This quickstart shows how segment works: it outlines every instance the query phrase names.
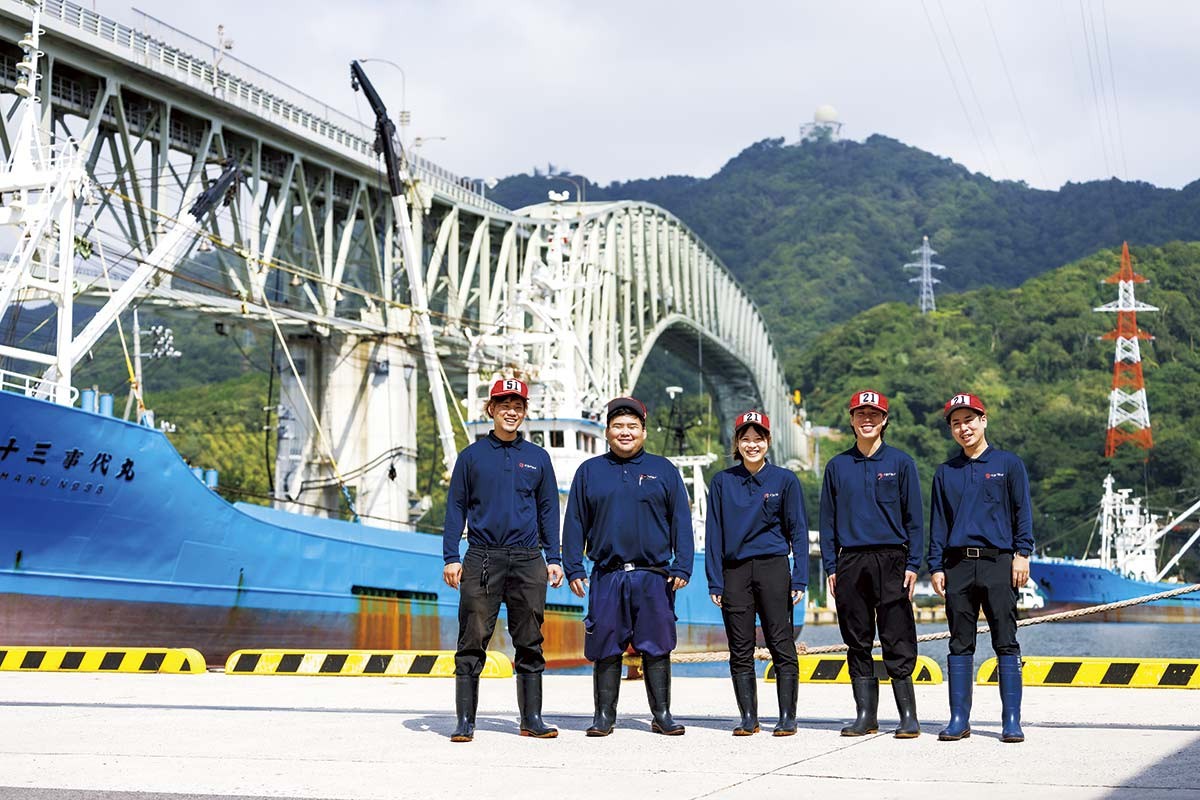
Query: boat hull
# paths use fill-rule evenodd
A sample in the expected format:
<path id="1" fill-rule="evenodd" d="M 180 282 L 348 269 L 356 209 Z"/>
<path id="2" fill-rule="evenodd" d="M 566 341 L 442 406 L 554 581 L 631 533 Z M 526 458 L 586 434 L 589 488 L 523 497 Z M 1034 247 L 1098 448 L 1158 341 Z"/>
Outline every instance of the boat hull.
<path id="1" fill-rule="evenodd" d="M 1036 559 L 1031 560 L 1031 575 L 1037 582 L 1046 602 L 1045 607 L 1030 613 L 1030 617 L 1121 601 L 1180 588 L 1180 584 L 1134 580 L 1098 566 L 1065 559 Z M 1131 606 L 1122 609 L 1079 617 L 1079 621 L 1144 622 L 1174 622 L 1189 623 L 1200 622 L 1200 592 L 1165 600 Z"/>
<path id="2" fill-rule="evenodd" d="M 160 432 L 124 421 L 0 391 L 0 645 L 125 646 L 183 646 L 197 648 L 211 665 L 222 665 L 233 650 L 247 648 L 348 649 L 455 649 L 459 595 L 442 583 L 441 537 L 409 530 L 396 531 L 227 502 L 203 485 Z M 676 596 L 680 651 L 724 650 L 727 646 L 719 610 L 709 602 L 703 580 L 703 558 L 697 557 L 692 582 Z M 548 590 L 545 638 L 547 662 L 555 667 L 582 664 L 584 603 L 564 586 Z M 511 652 L 503 611 L 491 646 Z"/>

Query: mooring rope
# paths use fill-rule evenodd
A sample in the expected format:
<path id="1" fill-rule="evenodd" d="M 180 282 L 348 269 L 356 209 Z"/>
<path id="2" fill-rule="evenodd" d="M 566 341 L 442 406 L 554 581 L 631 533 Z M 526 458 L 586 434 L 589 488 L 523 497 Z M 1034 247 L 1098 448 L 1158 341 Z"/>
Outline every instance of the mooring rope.
<path id="1" fill-rule="evenodd" d="M 1157 601 L 1200 591 L 1200 582 L 1166 591 L 1125 600 L 1018 620 L 1018 627 L 1061 621 Z M 728 661 L 728 651 L 673 653 L 670 660 L 675 663 L 710 663 Z M 849 648 L 844 644 L 809 648 L 801 641 L 796 646 L 798 655 L 812 655 L 845 652 Z M 939 633 L 925 634 L 917 637 L 918 642 L 936 641 L 950 638 L 949 630 Z M 642 659 L 638 654 L 626 654 L 622 662 L 627 665 L 639 665 Z M 767 648 L 755 648 L 754 657 L 759 660 L 770 660 L 771 656 Z M 984 625 L 977 628 L 977 633 L 990 632 L 990 626 Z M 880 641 L 874 641 L 873 648 L 880 648 Z"/>

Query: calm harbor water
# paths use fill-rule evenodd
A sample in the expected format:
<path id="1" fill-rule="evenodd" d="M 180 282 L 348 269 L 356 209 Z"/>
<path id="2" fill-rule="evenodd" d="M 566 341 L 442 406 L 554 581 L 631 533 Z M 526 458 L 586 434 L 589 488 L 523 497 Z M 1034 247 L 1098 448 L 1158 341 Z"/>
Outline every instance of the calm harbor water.
<path id="1" fill-rule="evenodd" d="M 1020 628 L 1018 637 L 1024 656 L 1093 656 L 1173 658 L 1200 659 L 1200 624 L 1120 623 L 1044 623 Z M 842 643 L 837 625 L 813 625 L 806 627 L 799 639 L 810 647 Z M 707 664 L 675 664 L 672 669 L 675 675 L 698 677 L 723 677 L 728 675 L 727 663 Z M 935 660 L 945 669 L 947 640 L 920 643 L 919 653 Z M 988 634 L 980 634 L 975 663 L 994 656 Z M 918 635 L 943 632 L 947 629 L 941 623 L 917 625 Z M 591 672 L 586 667 L 569 672 Z M 759 662 L 759 673 L 765 668 L 765 662 Z"/>

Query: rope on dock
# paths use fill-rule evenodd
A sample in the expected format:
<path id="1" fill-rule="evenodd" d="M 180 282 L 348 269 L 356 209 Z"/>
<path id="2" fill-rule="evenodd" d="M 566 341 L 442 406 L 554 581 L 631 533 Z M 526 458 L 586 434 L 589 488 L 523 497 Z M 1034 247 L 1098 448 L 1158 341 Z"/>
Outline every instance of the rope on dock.
<path id="1" fill-rule="evenodd" d="M 1200 582 L 1162 592 L 1114 602 L 1019 620 L 1018 627 L 1061 621 L 1167 599 L 1200 591 Z M 728 661 L 728 651 L 673 653 L 670 660 L 675 663 L 707 663 Z M 809 648 L 801 641 L 796 646 L 798 655 L 810 655 L 846 652 L 849 648 L 844 644 Z M 917 637 L 918 642 L 936 641 L 950 638 L 949 630 L 939 633 L 925 634 Z M 626 654 L 622 662 L 627 665 L 639 665 L 642 659 L 638 654 Z M 754 655 L 757 660 L 770 660 L 771 656 L 767 648 L 755 648 Z M 977 634 L 991 631 L 988 625 L 977 627 Z M 874 641 L 873 648 L 880 648 L 880 641 Z"/>

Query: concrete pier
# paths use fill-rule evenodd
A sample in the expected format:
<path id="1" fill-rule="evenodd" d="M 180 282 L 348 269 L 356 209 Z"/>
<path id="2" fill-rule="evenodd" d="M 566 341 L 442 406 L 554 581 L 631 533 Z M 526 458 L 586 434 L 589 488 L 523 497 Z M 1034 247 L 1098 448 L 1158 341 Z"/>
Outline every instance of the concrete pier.
<path id="1" fill-rule="evenodd" d="M 199 675 L 129 675 L 0 673 L 0 796 L 89 800 L 178 795 L 196 797 L 417 798 L 610 797 L 614 798 L 961 797 L 1096 798 L 1200 797 L 1200 694 L 1185 690 L 1026 688 L 1024 745 L 999 743 L 999 701 L 995 688 L 977 686 L 972 738 L 956 743 L 937 742 L 935 733 L 947 720 L 946 686 L 916 687 L 924 734 L 906 742 L 884 734 L 858 739 L 840 738 L 838 731 L 853 709 L 848 685 L 801 685 L 800 733 L 792 738 L 731 737 L 735 706 L 727 678 L 675 678 L 673 711 L 689 728 L 682 738 L 650 734 L 643 685 L 623 682 L 617 731 L 605 740 L 584 737 L 591 714 L 590 676 L 547 676 L 545 716 L 562 730 L 557 740 L 542 741 L 518 737 L 514 682 L 503 679 L 482 681 L 477 738 L 470 744 L 451 744 L 453 682 L 442 679 L 330 678 Z M 773 684 L 759 683 L 762 719 L 768 731 L 776 709 Z M 896 719 L 890 690 L 881 690 L 881 729 L 886 732 Z"/>

